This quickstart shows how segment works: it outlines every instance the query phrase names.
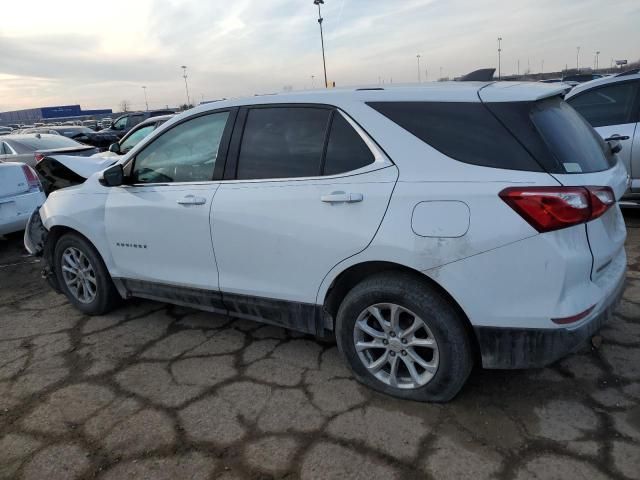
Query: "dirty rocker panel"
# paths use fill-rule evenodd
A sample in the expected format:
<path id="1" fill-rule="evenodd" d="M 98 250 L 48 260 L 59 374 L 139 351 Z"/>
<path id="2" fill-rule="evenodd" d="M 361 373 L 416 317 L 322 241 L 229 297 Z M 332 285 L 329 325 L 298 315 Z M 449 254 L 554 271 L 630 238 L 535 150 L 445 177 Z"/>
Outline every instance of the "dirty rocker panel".
<path id="1" fill-rule="evenodd" d="M 311 304 L 275 299 L 227 293 L 204 289 L 193 288 L 145 281 L 121 278 L 112 279 L 123 297 L 138 297 L 180 305 L 274 325 L 310 334 L 322 334 L 324 330 L 321 320 L 321 306 Z"/>

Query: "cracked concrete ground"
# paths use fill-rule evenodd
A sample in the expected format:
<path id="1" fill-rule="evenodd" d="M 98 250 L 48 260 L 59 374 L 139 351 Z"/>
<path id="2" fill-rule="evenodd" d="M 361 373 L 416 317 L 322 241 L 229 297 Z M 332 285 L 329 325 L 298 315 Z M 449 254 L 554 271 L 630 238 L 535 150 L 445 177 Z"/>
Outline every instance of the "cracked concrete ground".
<path id="1" fill-rule="evenodd" d="M 152 302 L 134 301 L 105 317 L 84 317 L 48 288 L 39 277 L 39 265 L 22 253 L 19 236 L 0 241 L 0 478 L 55 479 L 178 479 L 301 478 L 305 479 L 398 478 L 636 479 L 640 477 L 640 214 L 628 214 L 628 287 L 614 320 L 601 331 L 602 340 L 546 369 L 527 371 L 474 371 L 460 395 L 448 405 L 419 404 L 385 397 L 357 384 L 341 361 L 335 347 L 286 330 Z"/>

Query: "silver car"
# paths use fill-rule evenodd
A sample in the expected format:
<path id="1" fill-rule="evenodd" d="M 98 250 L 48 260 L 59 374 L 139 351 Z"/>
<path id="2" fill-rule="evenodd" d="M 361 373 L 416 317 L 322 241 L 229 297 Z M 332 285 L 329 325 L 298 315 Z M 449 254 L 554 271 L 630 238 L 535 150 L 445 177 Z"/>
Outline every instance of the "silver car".
<path id="1" fill-rule="evenodd" d="M 566 95 L 565 100 L 585 118 L 606 141 L 617 141 L 622 148 L 618 155 L 623 161 L 631 178 L 631 186 L 621 204 L 629 206 L 640 206 L 640 73 L 640 68 L 612 76 L 598 79 L 578 85 Z"/>
<path id="2" fill-rule="evenodd" d="M 0 140 L 0 162 L 22 162 L 32 167 L 45 156 L 52 153 L 71 155 L 90 156 L 100 150 L 92 146 L 82 144 L 69 138 L 59 135 L 33 133 L 35 134 L 21 134 L 2 136 Z"/>

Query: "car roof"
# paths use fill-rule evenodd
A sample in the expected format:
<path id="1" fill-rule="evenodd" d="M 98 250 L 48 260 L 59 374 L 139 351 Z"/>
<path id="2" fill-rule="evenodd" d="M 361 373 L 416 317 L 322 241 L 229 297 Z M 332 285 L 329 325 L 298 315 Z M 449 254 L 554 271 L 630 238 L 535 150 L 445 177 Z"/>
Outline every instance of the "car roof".
<path id="1" fill-rule="evenodd" d="M 587 82 L 578 85 L 571 90 L 566 96 L 567 99 L 577 94 L 593 88 L 605 85 L 633 80 L 640 80 L 640 72 L 628 74 L 624 73 L 612 76 L 603 77 Z"/>
<path id="2" fill-rule="evenodd" d="M 204 104 L 187 111 L 191 114 L 236 106 L 286 103 L 302 103 L 338 105 L 357 101 L 361 102 L 392 101 L 472 102 L 479 102 L 480 91 L 482 91 L 482 100 L 490 102 L 533 101 L 565 93 L 567 89 L 566 85 L 546 84 L 535 82 L 433 82 L 421 84 L 324 89 L 258 95 L 251 97 L 224 100 Z"/>
<path id="3" fill-rule="evenodd" d="M 160 115 L 152 117 L 150 117 L 137 124 L 136 127 L 157 123 L 159 121 L 165 121 L 175 116 L 177 114 L 168 114 L 166 115 Z"/>

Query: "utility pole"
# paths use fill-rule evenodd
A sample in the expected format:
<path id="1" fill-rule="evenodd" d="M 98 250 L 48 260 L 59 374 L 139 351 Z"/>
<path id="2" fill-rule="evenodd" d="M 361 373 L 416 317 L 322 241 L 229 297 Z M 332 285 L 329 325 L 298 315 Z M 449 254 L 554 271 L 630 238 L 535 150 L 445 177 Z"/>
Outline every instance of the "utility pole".
<path id="1" fill-rule="evenodd" d="M 184 65 L 180 67 L 183 69 L 183 77 L 185 82 L 185 86 L 187 99 L 187 108 L 189 108 L 191 104 L 190 99 L 188 86 L 187 79 L 188 78 L 187 73 L 187 66 Z"/>
<path id="2" fill-rule="evenodd" d="M 502 52 L 501 45 L 502 37 L 498 37 L 497 41 L 498 43 L 498 80 L 502 79 L 501 78 L 501 50 Z"/>
<path id="3" fill-rule="evenodd" d="M 146 107 L 146 111 L 149 111 L 149 108 L 147 96 L 147 88 L 146 86 L 142 86 L 142 88 L 144 91 L 145 103 Z"/>
<path id="4" fill-rule="evenodd" d="M 416 55 L 417 60 L 418 76 L 418 83 L 421 83 L 421 72 L 420 61 L 421 55 L 419 54 Z"/>
<path id="5" fill-rule="evenodd" d="M 320 29 L 321 40 L 322 52 L 323 62 L 324 74 L 325 88 L 328 88 L 328 84 L 326 68 L 326 62 L 324 45 L 323 32 L 322 23 L 323 25 L 323 19 L 321 15 L 321 5 L 324 4 L 324 0 L 314 0 L 314 4 L 318 6 L 318 21 Z"/>
<path id="6" fill-rule="evenodd" d="M 579 60 L 580 46 L 577 46 L 576 49 L 577 53 L 576 54 L 576 68 L 579 72 L 580 67 L 579 66 Z"/>

